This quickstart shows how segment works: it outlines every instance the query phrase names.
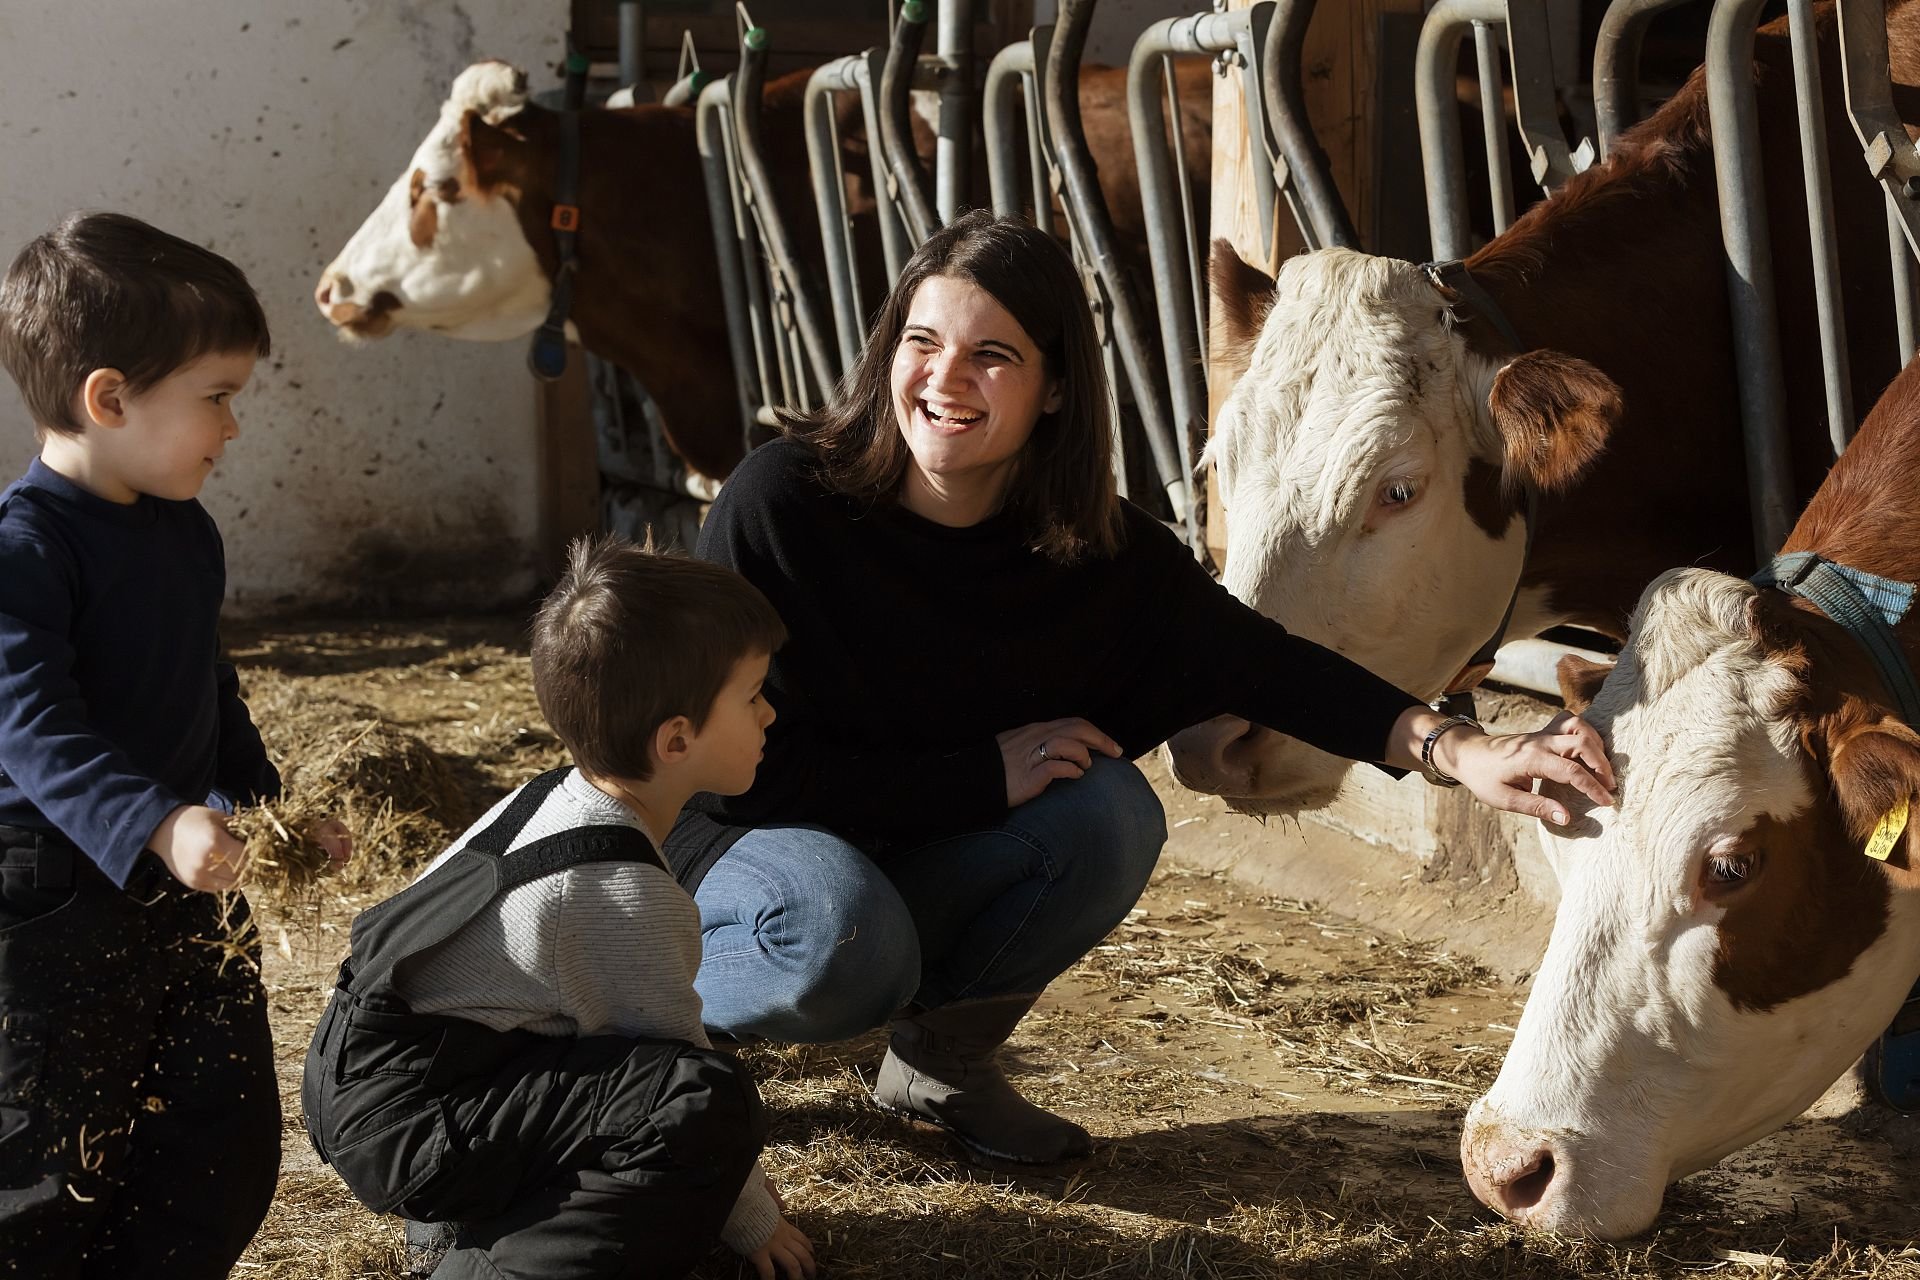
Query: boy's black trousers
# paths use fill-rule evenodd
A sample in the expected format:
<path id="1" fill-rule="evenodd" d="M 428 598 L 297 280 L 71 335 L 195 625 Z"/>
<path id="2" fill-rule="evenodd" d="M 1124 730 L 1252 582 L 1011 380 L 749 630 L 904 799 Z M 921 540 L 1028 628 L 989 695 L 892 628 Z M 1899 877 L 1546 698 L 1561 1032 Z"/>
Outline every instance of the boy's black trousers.
<path id="1" fill-rule="evenodd" d="M 607 1035 L 574 1039 L 495 1031 L 457 1019 L 371 1011 L 345 989 L 345 976 L 316 1032 L 306 1071 L 306 1119 L 321 1153 L 368 1207 L 419 1220 L 459 1223 L 451 1251 L 434 1274 L 437 1280 L 660 1278 L 684 1276 L 712 1249 L 764 1142 L 766 1121 L 752 1078 L 730 1055 L 681 1042 Z"/>
<path id="2" fill-rule="evenodd" d="M 152 858 L 143 859 L 125 890 L 115 887 L 86 856 L 57 836 L 0 825 L 0 1276 L 55 1280 L 98 1277 L 225 1278 L 267 1214 L 279 1168 L 281 1118 L 257 945 L 243 956 L 220 944 L 250 919 L 243 899 L 234 895 L 229 919 L 220 897 L 183 888 Z"/>

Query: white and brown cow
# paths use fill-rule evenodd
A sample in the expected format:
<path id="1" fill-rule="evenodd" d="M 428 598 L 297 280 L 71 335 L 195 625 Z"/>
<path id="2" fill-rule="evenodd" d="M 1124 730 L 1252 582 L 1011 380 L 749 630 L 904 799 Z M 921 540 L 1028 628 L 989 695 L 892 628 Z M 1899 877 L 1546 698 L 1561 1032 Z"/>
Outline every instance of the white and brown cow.
<path id="1" fill-rule="evenodd" d="M 1659 570 L 1687 562 L 1742 572 L 1751 567 L 1750 518 L 1704 76 L 1698 73 L 1667 105 L 1621 139 L 1607 163 L 1575 178 L 1467 261 L 1473 276 L 1497 302 L 1529 349 L 1519 352 L 1414 264 L 1330 249 L 1286 262 L 1275 286 L 1230 255 L 1215 258 L 1216 289 L 1248 365 L 1219 412 L 1211 451 L 1228 515 L 1227 584 L 1240 599 L 1426 698 L 1471 681 L 1470 658 L 1494 629 L 1519 581 L 1511 639 L 1570 622 L 1619 636 L 1640 589 Z M 1789 53 L 1782 22 L 1756 41 L 1756 73 L 1782 325 L 1795 500 L 1811 495 L 1832 457 L 1825 430 Z M 1902 363 L 1893 331 L 1883 194 L 1859 162 L 1842 103 L 1833 13 L 1819 13 L 1855 404 L 1869 405 Z M 1170 754 L 1181 781 L 1255 810 L 1286 811 L 1330 800 L 1348 765 L 1247 722 L 1224 717 L 1176 736 Z M 1897 80 L 1920 84 L 1920 4 L 1908 4 L 1889 17 Z M 1541 494 L 1535 544 L 1523 571 L 1522 487 Z"/>
<path id="2" fill-rule="evenodd" d="M 1705 569 L 1668 571 L 1645 590 L 1617 668 L 1562 661 L 1567 695 L 1607 740 L 1619 783 L 1615 809 L 1593 809 L 1574 795 L 1575 828 L 1546 834 L 1562 894 L 1549 948 L 1497 1082 L 1470 1110 L 1461 1148 L 1469 1182 L 1480 1199 L 1521 1223 L 1550 1231 L 1618 1237 L 1644 1230 L 1656 1215 L 1666 1185 L 1781 1126 L 1821 1093 L 1885 1028 L 1920 971 L 1920 844 L 1908 829 L 1883 863 L 1862 852 L 1880 820 L 1920 792 L 1920 737 L 1896 715 L 1889 692 L 1860 644 L 1804 601 Z M 1785 546 L 1900 582 L 1920 581 L 1920 360 L 1894 382 L 1800 520 Z M 1910 663 L 1920 663 L 1920 617 L 1909 616 L 1896 630 Z"/>
<path id="3" fill-rule="evenodd" d="M 475 64 L 458 75 L 433 127 L 381 202 L 322 273 L 314 298 L 322 314 L 349 338 L 375 338 L 402 326 L 490 342 L 529 335 L 546 316 L 557 257 L 550 225 L 559 155 L 560 115 L 528 101 L 525 72 L 498 61 Z M 578 261 L 570 323 L 586 348 L 635 374 L 658 404 L 669 444 L 695 471 L 718 480 L 730 472 L 743 450 L 724 308 L 691 107 L 644 106 L 590 111 L 581 118 Z M 1123 257 L 1144 273 L 1145 231 L 1125 109 L 1123 69 L 1089 67 L 1082 76 L 1082 114 Z M 800 249 L 820 272 L 820 245 L 806 160 L 802 105 L 809 71 L 796 71 L 766 84 L 761 113 L 770 180 Z M 865 281 L 882 277 L 857 104 L 842 94 L 849 197 Z M 1180 63 L 1188 163 L 1203 173 L 1210 145 L 1205 64 Z"/>

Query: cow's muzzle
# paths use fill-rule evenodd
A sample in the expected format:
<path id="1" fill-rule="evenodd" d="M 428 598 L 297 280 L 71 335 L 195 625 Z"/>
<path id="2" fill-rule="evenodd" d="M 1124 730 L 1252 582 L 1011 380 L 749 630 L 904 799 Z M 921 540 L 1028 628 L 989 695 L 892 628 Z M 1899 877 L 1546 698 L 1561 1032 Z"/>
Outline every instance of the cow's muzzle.
<path id="1" fill-rule="evenodd" d="M 394 313 L 401 309 L 399 300 L 391 291 L 377 290 L 366 304 L 361 303 L 355 295 L 359 292 L 351 279 L 342 273 L 330 270 L 321 277 L 314 294 L 316 305 L 324 317 L 337 328 L 354 337 L 374 338 L 383 336 L 395 327 Z"/>

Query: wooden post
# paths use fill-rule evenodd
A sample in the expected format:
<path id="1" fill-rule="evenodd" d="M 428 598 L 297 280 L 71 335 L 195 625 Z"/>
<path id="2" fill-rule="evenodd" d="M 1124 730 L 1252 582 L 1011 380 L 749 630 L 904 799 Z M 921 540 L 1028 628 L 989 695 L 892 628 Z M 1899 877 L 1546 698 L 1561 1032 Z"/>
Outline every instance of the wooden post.
<path id="1" fill-rule="evenodd" d="M 598 458 L 585 353 L 579 346 L 569 344 L 567 371 L 558 381 L 537 384 L 538 413 L 536 569 L 543 584 L 555 581 L 564 565 L 565 547 L 574 537 L 595 532 L 600 527 Z"/>
<path id="2" fill-rule="evenodd" d="M 1421 13 L 1420 0 L 1319 0 L 1303 49 L 1304 93 L 1311 123 L 1327 153 L 1334 181 L 1363 237 L 1374 223 L 1374 175 L 1382 87 L 1379 83 L 1379 46 L 1383 15 Z M 1271 254 L 1264 253 L 1254 193 L 1247 179 L 1247 139 L 1243 101 L 1244 76 L 1237 71 L 1214 81 L 1211 238 L 1226 238 L 1247 261 L 1270 273 L 1303 247 L 1284 201 L 1276 201 L 1277 221 Z M 1207 542 L 1218 564 L 1225 564 L 1226 518 L 1211 469 L 1208 476 Z M 1211 357 L 1207 369 L 1210 419 L 1231 390 L 1232 371 Z M 1388 92 L 1411 95 L 1412 84 L 1385 87 Z M 1229 0 L 1229 9 L 1247 8 L 1253 0 Z"/>

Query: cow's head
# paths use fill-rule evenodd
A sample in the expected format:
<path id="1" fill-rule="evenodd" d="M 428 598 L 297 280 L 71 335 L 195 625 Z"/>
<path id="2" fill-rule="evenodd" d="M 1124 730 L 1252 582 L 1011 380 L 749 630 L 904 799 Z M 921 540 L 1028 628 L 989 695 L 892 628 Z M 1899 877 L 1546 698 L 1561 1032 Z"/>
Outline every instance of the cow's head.
<path id="1" fill-rule="evenodd" d="M 1602 449 L 1621 408 L 1619 387 L 1589 363 L 1554 351 L 1511 352 L 1480 322 L 1471 343 L 1455 320 L 1452 299 L 1411 263 L 1333 248 L 1292 258 L 1282 269 L 1261 323 L 1264 277 L 1241 263 L 1223 241 L 1215 247 L 1214 277 L 1230 345 L 1244 351 L 1245 369 L 1218 413 L 1210 452 L 1229 519 L 1225 583 L 1237 597 L 1300 634 L 1338 651 L 1425 699 L 1478 681 L 1466 664 L 1500 622 L 1520 571 L 1525 545 L 1524 486 L 1550 492 L 1572 485 Z M 1179 734 L 1170 745 L 1175 772 L 1190 787 L 1232 797 L 1241 807 L 1275 812 L 1326 801 L 1336 791 L 1348 764 L 1244 721 L 1224 717 Z M 1528 635 L 1528 609 L 1521 609 L 1511 635 Z"/>
<path id="2" fill-rule="evenodd" d="M 512 133 L 512 117 L 526 105 L 526 75 L 508 64 L 491 60 L 470 66 L 456 78 L 438 120 L 385 197 L 323 273 L 314 297 L 323 315 L 347 337 L 379 337 L 402 325 L 475 340 L 504 340 L 531 332 L 542 322 L 549 305 L 550 284 L 522 230 L 516 205 L 520 192 L 521 140 Z"/>
<path id="3" fill-rule="evenodd" d="M 1662 574 L 1642 595 L 1627 648 L 1586 714 L 1608 741 L 1619 782 L 1617 807 L 1596 810 L 1568 791 L 1577 821 L 1566 833 L 1546 832 L 1562 895 L 1550 945 L 1497 1083 L 1468 1113 L 1462 1159 L 1475 1194 L 1512 1219 L 1549 1231 L 1616 1238 L 1645 1230 L 1659 1209 L 1665 1185 L 1774 1130 L 1803 1110 L 1886 1026 L 1920 970 L 1920 910 L 1915 899 L 1915 836 L 1906 833 L 1883 864 L 1864 855 L 1866 840 L 1889 811 L 1920 788 L 1920 739 L 1881 706 L 1885 696 L 1860 648 L 1830 623 L 1779 594 L 1703 569 Z M 1577 706 L 1604 670 L 1562 668 L 1570 702 Z"/>

